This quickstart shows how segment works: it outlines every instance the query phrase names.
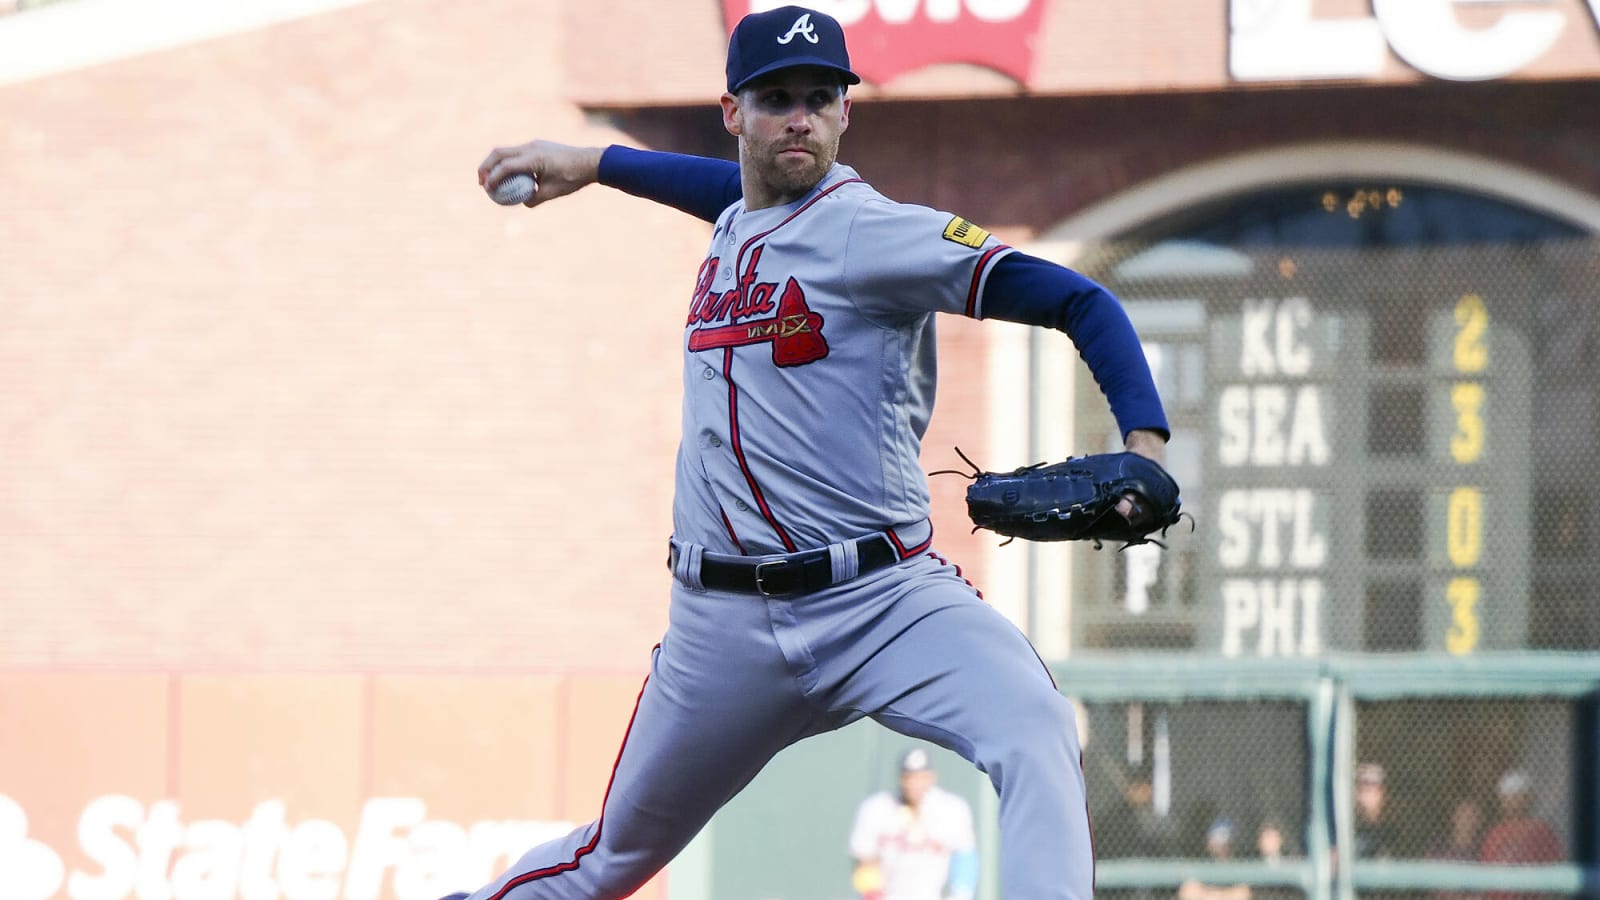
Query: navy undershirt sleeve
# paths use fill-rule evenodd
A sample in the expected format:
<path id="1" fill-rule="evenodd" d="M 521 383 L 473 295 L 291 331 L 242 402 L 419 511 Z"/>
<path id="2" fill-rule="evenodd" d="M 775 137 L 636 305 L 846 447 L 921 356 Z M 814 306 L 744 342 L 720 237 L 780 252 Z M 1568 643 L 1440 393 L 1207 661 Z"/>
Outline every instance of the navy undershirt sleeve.
<path id="1" fill-rule="evenodd" d="M 996 262 L 986 281 L 982 303 L 982 317 L 1053 328 L 1069 335 L 1106 397 L 1124 438 L 1131 430 L 1146 429 L 1171 437 L 1167 419 L 1141 344 L 1120 302 L 1107 289 L 1090 279 L 1063 266 L 1019 252 L 1012 252 Z"/>
<path id="2" fill-rule="evenodd" d="M 709 222 L 715 222 L 723 211 L 743 195 L 739 167 L 736 162 L 688 155 L 639 150 L 613 144 L 604 150 L 599 165 L 599 183 L 676 208 Z"/>

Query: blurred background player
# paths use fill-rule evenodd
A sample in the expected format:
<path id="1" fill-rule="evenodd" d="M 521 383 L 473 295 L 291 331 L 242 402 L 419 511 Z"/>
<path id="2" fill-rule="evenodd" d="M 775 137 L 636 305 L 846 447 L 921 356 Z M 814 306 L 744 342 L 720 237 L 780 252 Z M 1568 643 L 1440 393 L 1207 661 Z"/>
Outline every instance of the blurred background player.
<path id="1" fill-rule="evenodd" d="M 864 900 L 968 900 L 975 895 L 978 879 L 978 862 L 972 811 L 966 800 L 937 786 L 937 774 L 932 768 L 928 751 L 913 747 L 900 758 L 898 791 L 882 791 L 869 796 L 859 805 L 850 837 L 850 852 L 854 862 L 853 885 Z"/>

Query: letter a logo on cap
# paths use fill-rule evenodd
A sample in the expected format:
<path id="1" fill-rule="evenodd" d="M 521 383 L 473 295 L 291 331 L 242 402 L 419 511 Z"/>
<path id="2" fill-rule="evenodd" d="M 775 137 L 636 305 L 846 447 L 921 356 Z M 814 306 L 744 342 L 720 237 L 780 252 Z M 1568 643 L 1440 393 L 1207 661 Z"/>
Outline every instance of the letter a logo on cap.
<path id="1" fill-rule="evenodd" d="M 788 45 L 798 34 L 813 44 L 819 44 L 819 39 L 815 33 L 814 27 L 810 21 L 810 13 L 805 13 L 797 19 L 785 35 L 776 39 L 779 44 Z"/>

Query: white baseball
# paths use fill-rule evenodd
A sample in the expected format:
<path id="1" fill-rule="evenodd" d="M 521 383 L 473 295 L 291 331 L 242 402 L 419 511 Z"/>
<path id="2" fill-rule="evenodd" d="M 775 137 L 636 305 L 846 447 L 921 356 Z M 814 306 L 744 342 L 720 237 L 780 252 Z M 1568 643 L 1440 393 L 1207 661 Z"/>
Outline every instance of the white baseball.
<path id="1" fill-rule="evenodd" d="M 532 197 L 537 190 L 537 182 L 533 176 L 521 173 L 516 173 L 502 179 L 491 189 L 491 198 L 498 204 L 507 206 L 523 204 Z"/>

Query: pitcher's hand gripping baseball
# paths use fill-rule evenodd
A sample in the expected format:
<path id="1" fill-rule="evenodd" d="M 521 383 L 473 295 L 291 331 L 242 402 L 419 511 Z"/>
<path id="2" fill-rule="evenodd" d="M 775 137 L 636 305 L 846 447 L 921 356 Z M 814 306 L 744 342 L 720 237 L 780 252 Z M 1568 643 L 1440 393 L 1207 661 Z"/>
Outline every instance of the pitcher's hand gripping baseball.
<path id="1" fill-rule="evenodd" d="M 574 192 L 598 180 L 599 159 L 604 148 L 576 147 L 540 139 L 521 145 L 493 149 L 477 169 L 478 181 L 491 198 L 503 205 L 519 204 L 530 208 Z M 532 177 L 534 183 L 532 192 L 523 199 L 517 199 L 518 176 Z"/>

